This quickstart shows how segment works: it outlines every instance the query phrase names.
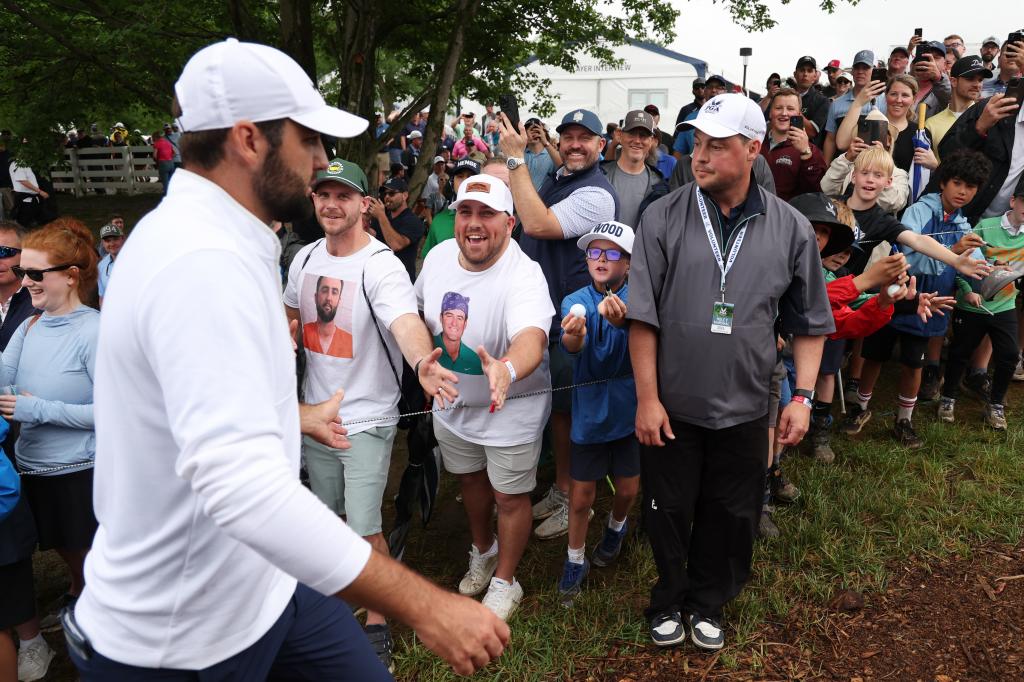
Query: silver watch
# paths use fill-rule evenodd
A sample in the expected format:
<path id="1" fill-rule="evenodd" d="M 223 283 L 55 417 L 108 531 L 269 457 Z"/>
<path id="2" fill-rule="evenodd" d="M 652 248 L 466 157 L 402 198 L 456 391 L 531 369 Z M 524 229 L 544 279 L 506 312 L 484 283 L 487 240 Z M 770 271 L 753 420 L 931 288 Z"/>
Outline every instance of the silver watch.
<path id="1" fill-rule="evenodd" d="M 520 166 L 525 165 L 525 159 L 520 157 L 509 157 L 506 164 L 509 171 L 513 171 Z"/>

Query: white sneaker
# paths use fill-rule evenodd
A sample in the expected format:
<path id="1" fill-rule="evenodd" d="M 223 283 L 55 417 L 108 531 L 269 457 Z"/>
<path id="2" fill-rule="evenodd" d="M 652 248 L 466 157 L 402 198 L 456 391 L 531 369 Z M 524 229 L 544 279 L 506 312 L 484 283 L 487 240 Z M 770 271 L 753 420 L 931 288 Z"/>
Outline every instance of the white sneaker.
<path id="1" fill-rule="evenodd" d="M 1012 380 L 1017 381 L 1024 381 L 1024 359 L 1019 360 L 1015 370 L 1012 376 Z"/>
<path id="2" fill-rule="evenodd" d="M 30 682 L 42 679 L 47 673 L 51 661 L 55 655 L 54 650 L 41 638 L 38 642 L 28 645 L 22 646 L 18 653 L 18 680 L 22 682 Z"/>
<path id="3" fill-rule="evenodd" d="M 482 601 L 483 606 L 489 609 L 502 620 L 506 620 L 516 611 L 523 596 L 523 590 L 520 584 L 513 578 L 512 584 L 499 583 L 497 578 L 492 578 L 487 592 Z"/>
<path id="4" fill-rule="evenodd" d="M 459 589 L 460 594 L 467 596 L 475 596 L 484 590 L 494 573 L 498 560 L 498 553 L 488 556 L 482 555 L 475 546 L 471 544 L 469 568 L 460 582 Z"/>
<path id="5" fill-rule="evenodd" d="M 555 512 L 539 525 L 535 528 L 534 533 L 538 539 L 544 540 L 556 538 L 568 534 L 568 505 L 566 504 L 555 510 Z M 594 512 L 591 508 L 588 518 L 588 521 L 594 517 Z"/>
<path id="6" fill-rule="evenodd" d="M 552 485 L 550 489 L 540 501 L 533 505 L 532 511 L 534 521 L 545 519 L 552 515 L 559 507 L 565 507 L 568 503 L 567 495 L 559 490 L 556 485 Z"/>

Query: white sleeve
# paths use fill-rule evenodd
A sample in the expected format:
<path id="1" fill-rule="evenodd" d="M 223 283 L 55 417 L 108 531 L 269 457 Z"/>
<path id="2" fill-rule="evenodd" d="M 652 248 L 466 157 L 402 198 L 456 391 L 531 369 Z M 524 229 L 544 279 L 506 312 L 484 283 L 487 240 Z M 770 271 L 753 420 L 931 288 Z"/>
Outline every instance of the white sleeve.
<path id="1" fill-rule="evenodd" d="M 506 322 L 506 333 L 509 340 L 525 328 L 536 327 L 540 329 L 547 335 L 555 312 L 543 273 L 539 265 L 525 256 L 515 279 L 517 283 L 508 299 Z"/>
<path id="2" fill-rule="evenodd" d="M 385 328 L 389 328 L 396 318 L 409 313 L 418 314 L 416 294 L 405 267 L 397 257 L 390 253 L 369 257 L 365 266 L 365 277 L 367 293 L 372 304 L 374 313 Z M 361 289 L 356 295 L 362 297 Z"/>
<path id="3" fill-rule="evenodd" d="M 432 249 L 424 260 L 420 271 L 414 284 L 414 291 L 416 302 L 418 312 L 422 312 L 424 308 L 424 288 L 425 274 L 428 273 L 431 255 L 437 250 Z"/>
<path id="4" fill-rule="evenodd" d="M 562 229 L 564 238 L 568 239 L 578 237 L 591 231 L 595 225 L 615 219 L 615 202 L 611 194 L 606 190 L 599 187 L 587 186 L 576 190 L 563 200 L 550 207 L 557 218 Z"/>
<path id="5" fill-rule="evenodd" d="M 284 395 L 273 378 L 289 360 L 274 335 L 287 334 L 284 318 L 268 320 L 261 305 L 252 305 L 253 276 L 234 253 L 209 249 L 178 260 L 156 275 L 139 296 L 137 330 L 163 394 L 169 423 L 179 449 L 175 469 L 201 500 L 202 512 L 230 536 L 253 549 L 271 563 L 322 594 L 333 594 L 350 584 L 364 570 L 371 547 L 301 484 L 289 466 L 279 405 L 284 400 L 294 400 L 294 393 Z M 189 325 L 180 326 L 180 310 L 189 310 Z"/>
<path id="6" fill-rule="evenodd" d="M 313 243 L 305 246 L 297 252 L 290 265 L 288 275 L 286 286 L 283 295 L 283 300 L 285 305 L 290 308 L 299 309 L 299 290 L 302 265 L 310 251 L 316 245 L 317 241 Z"/>

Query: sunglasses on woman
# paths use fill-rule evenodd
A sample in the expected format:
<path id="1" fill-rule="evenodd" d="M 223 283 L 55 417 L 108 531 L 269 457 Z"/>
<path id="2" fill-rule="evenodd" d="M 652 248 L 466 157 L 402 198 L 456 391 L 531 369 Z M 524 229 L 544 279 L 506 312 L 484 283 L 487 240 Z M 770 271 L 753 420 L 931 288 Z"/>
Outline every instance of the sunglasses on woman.
<path id="1" fill-rule="evenodd" d="M 59 271 L 63 271 L 76 266 L 69 264 L 42 269 L 27 269 L 16 266 L 11 268 L 12 272 L 20 279 L 26 277 L 35 282 L 42 282 L 44 277 L 45 273 Z"/>
<path id="2" fill-rule="evenodd" d="M 5 246 L 0 246 L 0 258 L 9 258 L 17 255 L 21 253 L 21 249 L 20 248 Z"/>
<path id="3" fill-rule="evenodd" d="M 608 261 L 619 261 L 622 257 L 622 252 L 616 249 L 603 249 L 592 247 L 585 250 L 587 259 L 596 261 L 601 259 L 600 258 L 603 253 Z"/>

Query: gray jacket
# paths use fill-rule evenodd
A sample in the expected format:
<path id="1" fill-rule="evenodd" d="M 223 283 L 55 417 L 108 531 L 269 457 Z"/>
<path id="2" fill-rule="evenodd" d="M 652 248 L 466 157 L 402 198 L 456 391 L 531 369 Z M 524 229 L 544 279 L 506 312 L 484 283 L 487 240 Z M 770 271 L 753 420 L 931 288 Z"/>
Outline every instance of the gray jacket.
<path id="1" fill-rule="evenodd" d="M 772 194 L 776 194 L 776 187 L 770 166 L 762 156 L 758 155 L 754 161 L 752 169 L 756 183 Z M 693 181 L 694 177 L 691 166 L 691 155 L 684 155 L 677 163 L 670 180 L 670 189 L 674 190 Z"/>
<path id="2" fill-rule="evenodd" d="M 775 196 L 752 184 L 744 210 L 746 235 L 727 280 L 726 302 L 735 304 L 732 335 L 711 333 L 712 304 L 720 300 L 720 272 L 713 256 L 695 198 L 696 185 L 691 183 L 652 203 L 641 220 L 631 259 L 629 319 L 645 322 L 659 329 L 657 364 L 660 399 L 671 418 L 702 427 L 721 429 L 759 419 L 768 413 L 770 377 L 777 362 L 774 323 L 780 315 L 782 333 L 816 336 L 833 333 L 835 329 L 813 230 L 806 218 Z M 716 208 L 708 201 L 708 209 L 721 241 Z M 727 255 L 738 228 L 721 250 Z"/>

